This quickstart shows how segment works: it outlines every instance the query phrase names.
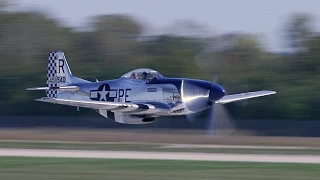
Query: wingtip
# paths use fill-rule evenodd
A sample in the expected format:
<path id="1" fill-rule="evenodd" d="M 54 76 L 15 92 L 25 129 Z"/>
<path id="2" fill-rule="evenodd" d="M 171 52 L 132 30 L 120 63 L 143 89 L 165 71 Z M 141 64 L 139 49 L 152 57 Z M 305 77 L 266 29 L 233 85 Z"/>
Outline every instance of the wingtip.
<path id="1" fill-rule="evenodd" d="M 30 88 L 26 88 L 25 90 L 32 91 L 43 90 L 47 90 L 50 88 L 46 87 L 34 87 Z"/>
<path id="2" fill-rule="evenodd" d="M 271 89 L 270 94 L 276 94 L 277 92 L 276 91 L 272 91 Z"/>
<path id="3" fill-rule="evenodd" d="M 271 90 L 264 90 L 260 92 L 264 92 L 270 94 L 268 95 L 276 94 L 278 92 Z"/>

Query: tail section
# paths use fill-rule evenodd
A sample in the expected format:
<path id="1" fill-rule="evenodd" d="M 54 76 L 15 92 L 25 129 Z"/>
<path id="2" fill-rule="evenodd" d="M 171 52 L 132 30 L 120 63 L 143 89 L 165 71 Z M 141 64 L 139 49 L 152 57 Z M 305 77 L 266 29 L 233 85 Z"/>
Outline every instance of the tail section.
<path id="1" fill-rule="evenodd" d="M 73 83 L 85 83 L 90 82 L 73 76 L 72 75 L 65 56 L 63 52 L 61 51 L 54 51 L 56 52 L 51 52 L 49 55 L 48 63 L 47 82 L 47 87 L 50 89 L 45 91 L 48 97 L 57 97 L 58 89 L 62 89 L 58 87 L 62 87 L 67 86 Z"/>
<path id="2" fill-rule="evenodd" d="M 28 88 L 25 90 L 46 90 L 46 93 L 48 97 L 57 98 L 58 93 L 62 91 L 78 91 L 79 89 L 78 84 L 86 83 L 90 83 L 91 82 L 74 76 L 73 76 L 68 65 L 66 58 L 63 52 L 61 51 L 54 51 L 56 52 L 51 52 L 49 55 L 48 63 L 47 76 L 47 87 L 38 87 Z"/>

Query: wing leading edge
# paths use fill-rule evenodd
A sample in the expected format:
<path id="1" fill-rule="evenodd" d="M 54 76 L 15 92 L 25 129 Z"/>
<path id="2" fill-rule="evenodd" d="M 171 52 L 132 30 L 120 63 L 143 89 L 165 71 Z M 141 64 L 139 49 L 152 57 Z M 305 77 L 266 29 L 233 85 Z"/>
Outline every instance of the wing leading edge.
<path id="1" fill-rule="evenodd" d="M 221 100 L 216 101 L 216 103 L 223 104 L 225 104 L 237 101 L 248 99 L 259 97 L 275 94 L 277 92 L 273 91 L 264 90 L 264 91 L 249 92 L 245 93 L 235 94 L 231 95 L 227 95 L 220 99 Z"/>

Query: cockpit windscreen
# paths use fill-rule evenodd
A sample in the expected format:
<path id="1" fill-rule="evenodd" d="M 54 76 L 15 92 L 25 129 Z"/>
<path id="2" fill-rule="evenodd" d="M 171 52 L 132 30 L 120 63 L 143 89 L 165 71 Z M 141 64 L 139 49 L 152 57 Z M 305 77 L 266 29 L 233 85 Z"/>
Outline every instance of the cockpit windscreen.
<path id="1" fill-rule="evenodd" d="M 135 79 L 140 80 L 147 80 L 149 81 L 155 78 L 163 78 L 163 76 L 161 74 L 154 70 L 145 68 L 141 68 L 143 69 L 139 69 L 133 70 L 127 73 L 120 77 Z"/>

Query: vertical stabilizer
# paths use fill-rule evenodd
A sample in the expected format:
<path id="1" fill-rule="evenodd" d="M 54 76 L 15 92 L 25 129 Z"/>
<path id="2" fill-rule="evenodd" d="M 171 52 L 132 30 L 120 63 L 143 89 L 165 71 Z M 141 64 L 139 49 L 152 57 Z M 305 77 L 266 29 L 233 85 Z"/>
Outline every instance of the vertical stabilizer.
<path id="1" fill-rule="evenodd" d="M 62 86 L 66 86 L 68 84 L 72 83 L 72 74 L 68 65 L 67 61 L 63 52 L 61 51 L 54 51 L 56 52 L 51 52 L 49 55 L 48 63 L 47 82 L 47 86 L 50 88 L 54 88 Z M 51 89 L 46 91 L 47 96 L 50 97 L 55 97 L 56 99 L 58 91 L 55 89 Z"/>

